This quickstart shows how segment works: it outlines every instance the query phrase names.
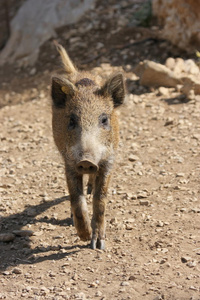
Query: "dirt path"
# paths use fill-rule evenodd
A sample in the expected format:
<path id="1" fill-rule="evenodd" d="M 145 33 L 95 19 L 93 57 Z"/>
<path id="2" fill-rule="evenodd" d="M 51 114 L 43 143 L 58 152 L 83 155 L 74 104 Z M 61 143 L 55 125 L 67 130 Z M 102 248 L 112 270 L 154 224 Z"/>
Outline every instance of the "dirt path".
<path id="1" fill-rule="evenodd" d="M 121 110 L 121 141 L 118 158 L 109 194 L 106 216 L 107 220 L 107 248 L 106 252 L 90 250 L 85 243 L 80 242 L 71 224 L 69 203 L 65 183 L 63 167 L 51 137 L 51 118 L 49 100 L 44 97 L 28 103 L 2 108 L 0 112 L 1 126 L 0 132 L 1 142 L 1 220 L 1 232 L 12 232 L 16 230 L 33 230 L 33 236 L 17 236 L 24 233 L 17 232 L 13 242 L 2 243 L 0 256 L 2 273 L 0 277 L 1 288 L 0 299 L 20 299 L 24 297 L 32 299 L 185 299 L 199 299 L 199 256 L 200 252 L 199 239 L 199 178 L 200 172 L 199 153 L 200 137 L 199 116 L 200 102 L 174 104 L 164 101 L 153 93 L 129 96 L 128 105 Z M 175 94 L 168 97 L 174 98 Z"/>
<path id="2" fill-rule="evenodd" d="M 115 60 L 127 70 L 132 93 L 127 96 L 127 105 L 120 110 L 121 141 L 115 169 L 109 191 L 106 214 L 107 224 L 106 251 L 91 250 L 86 243 L 80 241 L 71 223 L 70 214 L 70 205 L 65 182 L 63 163 L 53 143 L 51 128 L 51 113 L 49 91 L 49 74 L 44 69 L 50 71 L 55 67 L 44 59 L 43 70 L 39 61 L 37 67 L 38 74 L 32 77 L 28 76 L 29 69 L 21 70 L 18 76 L 11 76 L 11 69 L 7 70 L 1 94 L 4 103 L 11 104 L 0 109 L 0 162 L 1 166 L 0 171 L 0 231 L 7 234 L 8 242 L 0 242 L 0 299 L 50 299 L 54 300 L 67 299 L 85 299 L 182 300 L 200 300 L 200 295 L 200 200 L 200 125 L 199 121 L 200 101 L 198 97 L 190 102 L 182 101 L 174 89 L 169 89 L 166 95 L 160 95 L 158 90 L 149 91 L 139 85 L 131 70 L 133 65 L 148 52 L 149 58 L 157 55 L 157 50 L 162 54 L 163 49 L 154 43 L 147 45 L 147 52 L 140 44 L 135 48 L 134 64 L 130 65 L 131 60 L 128 56 L 130 49 L 125 49 L 120 61 L 120 51 L 108 52 L 99 59 L 94 59 L 89 66 L 96 74 L 103 72 L 107 74 L 122 68 L 114 66 Z M 53 51 L 47 42 L 43 49 Z M 16 92 L 8 91 L 10 77 L 11 86 Z M 91 214 L 91 200 L 88 196 L 89 209 Z M 95 64 L 99 64 L 99 68 L 93 69 Z M 131 33 L 127 29 L 127 37 Z M 20 82 L 23 86 L 20 91 Z"/>

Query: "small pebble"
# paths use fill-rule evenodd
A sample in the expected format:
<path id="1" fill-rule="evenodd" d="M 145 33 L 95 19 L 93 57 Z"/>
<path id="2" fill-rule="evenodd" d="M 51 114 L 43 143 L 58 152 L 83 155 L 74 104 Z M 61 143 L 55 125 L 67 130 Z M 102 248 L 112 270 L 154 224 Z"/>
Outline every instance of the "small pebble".
<path id="1" fill-rule="evenodd" d="M 10 242 L 14 240 L 15 239 L 15 235 L 12 233 L 4 233 L 0 234 L 0 242 Z"/>
<path id="2" fill-rule="evenodd" d="M 12 273 L 17 274 L 22 274 L 22 270 L 20 268 L 16 267 L 12 270 Z"/>
<path id="3" fill-rule="evenodd" d="M 129 155 L 129 161 L 134 162 L 134 161 L 138 161 L 139 159 L 139 157 L 135 155 L 131 155 L 130 157 Z"/>
<path id="4" fill-rule="evenodd" d="M 189 261 L 186 265 L 191 268 L 196 267 L 197 263 L 196 261 Z"/>
<path id="5" fill-rule="evenodd" d="M 188 256 L 185 256 L 181 257 L 182 264 L 183 263 L 185 263 L 191 261 L 192 258 Z"/>
<path id="6" fill-rule="evenodd" d="M 121 286 L 129 286 L 130 284 L 130 283 L 126 281 L 122 281 L 124 282 L 121 282 Z"/>
<path id="7" fill-rule="evenodd" d="M 97 291 L 95 295 L 97 297 L 101 297 L 102 296 L 102 292 L 101 291 Z"/>
<path id="8" fill-rule="evenodd" d="M 142 206 L 149 206 L 149 201 L 147 200 L 140 200 L 139 204 Z"/>

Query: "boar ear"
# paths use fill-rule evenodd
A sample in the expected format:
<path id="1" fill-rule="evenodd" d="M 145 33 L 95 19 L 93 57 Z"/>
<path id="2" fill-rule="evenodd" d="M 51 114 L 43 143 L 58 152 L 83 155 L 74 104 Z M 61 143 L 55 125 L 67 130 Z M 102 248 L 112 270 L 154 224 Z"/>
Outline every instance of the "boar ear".
<path id="1" fill-rule="evenodd" d="M 64 108 L 67 100 L 74 96 L 76 89 L 76 87 L 68 80 L 64 78 L 54 77 L 52 77 L 52 85 L 51 94 L 54 106 L 57 108 Z"/>
<path id="2" fill-rule="evenodd" d="M 109 95 L 112 97 L 114 105 L 114 107 L 117 107 L 123 104 L 125 96 L 125 88 L 124 79 L 122 73 L 117 73 L 106 81 L 106 82 L 99 92 L 100 94 L 105 95 L 103 96 Z"/>

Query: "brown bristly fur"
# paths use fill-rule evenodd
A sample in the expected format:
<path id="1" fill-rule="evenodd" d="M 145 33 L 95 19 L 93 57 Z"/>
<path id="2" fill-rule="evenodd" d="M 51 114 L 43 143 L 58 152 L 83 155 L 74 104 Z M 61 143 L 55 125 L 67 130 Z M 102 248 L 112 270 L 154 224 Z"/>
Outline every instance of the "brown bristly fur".
<path id="1" fill-rule="evenodd" d="M 55 44 L 60 54 L 65 72 L 62 76 L 58 75 L 52 78 L 52 97 L 53 101 L 52 110 L 52 123 L 54 140 L 64 160 L 65 166 L 66 176 L 75 226 L 79 237 L 83 240 L 91 239 L 91 246 L 94 250 L 96 248 L 104 249 L 105 245 L 105 213 L 107 192 L 109 183 L 111 176 L 115 153 L 117 149 L 119 137 L 118 121 L 115 109 L 123 103 L 125 94 L 123 75 L 120 73 L 113 75 L 100 86 L 90 74 L 85 72 L 79 72 L 74 66 L 64 48 L 60 44 Z M 83 191 L 83 174 L 89 174 L 89 192 L 93 191 L 93 214 L 92 221 L 90 226 L 86 200 Z"/>

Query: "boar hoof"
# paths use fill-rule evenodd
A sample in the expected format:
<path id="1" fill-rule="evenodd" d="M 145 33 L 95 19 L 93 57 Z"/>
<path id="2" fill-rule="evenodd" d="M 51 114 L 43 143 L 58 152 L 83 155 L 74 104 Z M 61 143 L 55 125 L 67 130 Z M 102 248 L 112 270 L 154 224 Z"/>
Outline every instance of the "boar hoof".
<path id="1" fill-rule="evenodd" d="M 91 249 L 96 249 L 97 248 L 101 250 L 105 250 L 105 240 L 99 239 L 95 240 L 97 239 L 92 239 L 91 242 Z"/>
<path id="2" fill-rule="evenodd" d="M 105 240 L 101 239 L 97 239 L 97 248 L 101 250 L 105 250 Z"/>

